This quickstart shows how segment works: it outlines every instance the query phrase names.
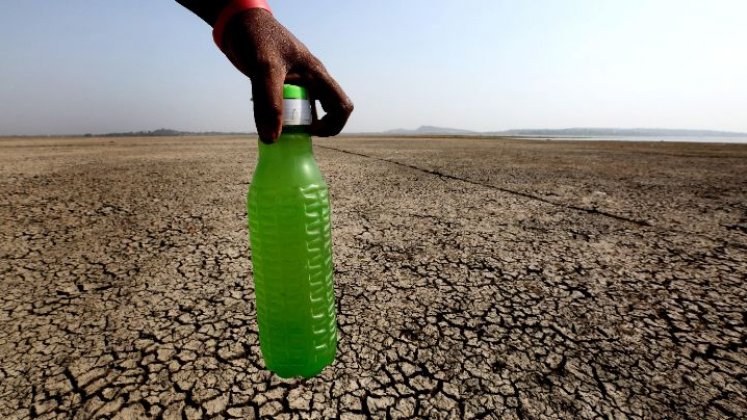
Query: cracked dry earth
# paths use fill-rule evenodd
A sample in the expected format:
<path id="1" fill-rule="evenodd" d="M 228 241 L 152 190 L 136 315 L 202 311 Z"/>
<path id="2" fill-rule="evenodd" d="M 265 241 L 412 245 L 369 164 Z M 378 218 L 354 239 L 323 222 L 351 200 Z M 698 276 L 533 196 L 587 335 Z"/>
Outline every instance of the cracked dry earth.
<path id="1" fill-rule="evenodd" d="M 307 418 L 420 417 L 443 418 L 727 418 L 747 415 L 747 146 L 652 143 L 551 142 L 502 139 L 408 139 L 356 138 L 315 141 L 317 158 L 329 184 L 333 209 L 339 340 L 337 361 L 315 379 L 282 381 L 265 370 L 260 358 L 246 227 L 245 196 L 256 159 L 255 140 L 235 137 L 178 138 L 0 139 L 0 418 Z"/>

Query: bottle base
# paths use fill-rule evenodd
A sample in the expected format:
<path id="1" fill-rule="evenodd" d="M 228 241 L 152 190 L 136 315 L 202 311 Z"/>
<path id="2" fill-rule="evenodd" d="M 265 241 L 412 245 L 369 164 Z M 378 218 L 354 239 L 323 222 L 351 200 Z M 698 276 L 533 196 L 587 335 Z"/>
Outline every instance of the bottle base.
<path id="1" fill-rule="evenodd" d="M 324 369 L 333 364 L 335 357 L 334 353 L 323 360 L 317 360 L 317 363 L 301 364 L 290 364 L 274 363 L 263 356 L 267 369 L 282 378 L 287 379 L 299 377 L 308 378 L 314 377 L 320 374 Z"/>
<path id="2" fill-rule="evenodd" d="M 318 375 L 327 367 L 331 365 L 330 363 L 318 366 L 267 366 L 267 369 L 279 377 L 285 379 L 289 379 L 298 377 L 311 378 Z"/>

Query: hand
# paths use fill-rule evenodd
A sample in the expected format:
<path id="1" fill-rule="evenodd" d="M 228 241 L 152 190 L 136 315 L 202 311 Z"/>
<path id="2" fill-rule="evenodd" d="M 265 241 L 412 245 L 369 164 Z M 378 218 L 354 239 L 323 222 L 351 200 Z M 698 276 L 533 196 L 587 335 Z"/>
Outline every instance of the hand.
<path id="1" fill-rule="evenodd" d="M 319 60 L 294 36 L 267 11 L 263 9 L 249 9 L 234 17 L 227 25 L 223 40 L 223 50 L 234 66 L 251 79 L 255 119 L 259 136 L 264 143 L 271 143 L 277 140 L 282 130 L 283 84 L 288 83 L 297 84 L 307 88 L 311 99 L 313 120 L 310 129 L 312 135 L 325 137 L 339 134 L 353 110 L 353 104 L 337 82 L 332 78 Z M 321 119 L 317 118 L 314 101 L 319 100 L 326 114 Z"/>

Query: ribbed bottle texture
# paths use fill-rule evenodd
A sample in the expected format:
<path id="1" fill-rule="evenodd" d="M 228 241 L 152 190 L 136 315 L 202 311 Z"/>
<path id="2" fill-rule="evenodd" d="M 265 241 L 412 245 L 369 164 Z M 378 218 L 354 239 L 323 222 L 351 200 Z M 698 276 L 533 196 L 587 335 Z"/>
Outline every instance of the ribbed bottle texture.
<path id="1" fill-rule="evenodd" d="M 327 187 L 313 158 L 309 135 L 302 133 L 282 134 L 276 145 L 260 145 L 260 159 L 248 194 L 248 212 L 261 351 L 267 368 L 282 377 L 314 376 L 335 359 L 337 337 L 333 277 L 330 211 Z"/>

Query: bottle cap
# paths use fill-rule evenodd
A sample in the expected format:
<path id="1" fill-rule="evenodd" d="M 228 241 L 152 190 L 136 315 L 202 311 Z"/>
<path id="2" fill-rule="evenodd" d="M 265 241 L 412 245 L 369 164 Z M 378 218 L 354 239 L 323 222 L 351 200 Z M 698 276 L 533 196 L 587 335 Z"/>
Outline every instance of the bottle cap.
<path id="1" fill-rule="evenodd" d="M 283 90 L 283 95 L 284 99 L 308 99 L 308 94 L 306 88 L 297 85 L 285 84 Z"/>
<path id="2" fill-rule="evenodd" d="M 311 124 L 312 120 L 311 107 L 307 91 L 304 87 L 289 84 L 285 84 L 283 91 L 283 126 L 307 126 Z"/>

